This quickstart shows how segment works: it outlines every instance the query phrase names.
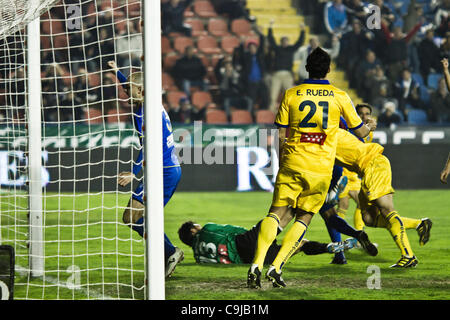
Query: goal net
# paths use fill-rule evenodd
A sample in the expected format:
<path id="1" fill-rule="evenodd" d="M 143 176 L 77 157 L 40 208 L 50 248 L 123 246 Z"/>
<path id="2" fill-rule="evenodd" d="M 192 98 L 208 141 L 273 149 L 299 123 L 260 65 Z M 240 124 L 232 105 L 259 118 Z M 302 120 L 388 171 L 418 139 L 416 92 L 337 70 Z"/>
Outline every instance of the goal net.
<path id="1" fill-rule="evenodd" d="M 120 172 L 131 172 L 141 148 L 140 140 L 133 126 L 134 109 L 130 104 L 126 92 L 107 62 L 115 61 L 123 76 L 141 70 L 142 40 L 140 26 L 141 0 L 72 0 L 56 1 L 0 0 L 0 140 L 0 245 L 12 245 L 15 250 L 16 275 L 14 293 L 14 299 L 145 299 L 145 244 L 143 239 L 124 222 L 123 213 L 128 207 L 132 192 L 143 178 L 142 173 L 130 184 L 125 187 L 118 186 L 117 180 Z M 41 80 L 40 125 L 36 125 L 37 118 L 32 106 L 37 101 L 29 95 L 33 62 L 39 56 L 37 72 Z M 33 167 L 31 163 L 31 150 L 42 143 L 40 159 L 42 166 L 38 175 L 41 181 L 33 181 L 30 175 Z M 31 31 L 29 23 L 36 18 L 40 19 L 40 51 L 31 48 Z M 36 215 L 32 206 L 33 193 L 41 195 L 42 215 Z M 39 269 L 32 267 L 37 260 Z M 41 232 L 41 237 L 32 235 Z"/>

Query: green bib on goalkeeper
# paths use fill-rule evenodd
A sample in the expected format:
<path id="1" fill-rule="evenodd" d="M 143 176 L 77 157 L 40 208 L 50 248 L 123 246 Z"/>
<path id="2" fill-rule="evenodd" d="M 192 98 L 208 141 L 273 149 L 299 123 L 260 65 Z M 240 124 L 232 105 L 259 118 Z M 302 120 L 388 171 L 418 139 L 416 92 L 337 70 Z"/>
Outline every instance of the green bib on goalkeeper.
<path id="1" fill-rule="evenodd" d="M 197 263 L 220 263 L 224 264 L 237 263 L 242 263 L 236 248 L 235 237 L 240 234 L 244 233 L 248 230 L 244 228 L 231 225 L 223 225 L 212 223 L 206 223 L 203 227 L 194 237 L 193 244 L 194 257 Z"/>

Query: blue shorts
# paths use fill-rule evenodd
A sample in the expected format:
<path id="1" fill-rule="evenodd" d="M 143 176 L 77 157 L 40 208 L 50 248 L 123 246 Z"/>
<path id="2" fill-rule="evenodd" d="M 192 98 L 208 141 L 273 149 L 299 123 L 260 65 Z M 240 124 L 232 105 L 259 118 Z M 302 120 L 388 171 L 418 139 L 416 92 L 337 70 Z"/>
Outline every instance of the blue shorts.
<path id="1" fill-rule="evenodd" d="M 181 177 L 181 169 L 180 165 L 175 167 L 169 167 L 163 169 L 164 199 L 164 207 L 168 203 L 175 191 L 178 185 L 179 181 Z M 138 186 L 133 193 L 132 198 L 144 204 L 143 198 L 144 196 L 144 185 L 141 181 Z"/>
<path id="2" fill-rule="evenodd" d="M 343 173 L 343 168 L 335 165 L 333 168 L 333 172 L 331 182 L 328 191 L 329 192 L 334 188 L 335 188 L 337 184 Z M 320 210 L 318 211 L 321 213 L 325 212 L 334 206 L 328 203 L 324 203 Z"/>

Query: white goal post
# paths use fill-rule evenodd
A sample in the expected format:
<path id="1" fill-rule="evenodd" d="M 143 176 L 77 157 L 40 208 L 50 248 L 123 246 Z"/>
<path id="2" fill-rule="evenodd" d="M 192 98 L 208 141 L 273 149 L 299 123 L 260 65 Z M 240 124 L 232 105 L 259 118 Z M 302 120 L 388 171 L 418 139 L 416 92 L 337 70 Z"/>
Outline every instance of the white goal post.
<path id="1" fill-rule="evenodd" d="M 15 299 L 165 299 L 165 286 L 162 151 L 162 111 L 160 1 L 122 0 L 0 0 L 0 56 L 0 244 L 12 244 L 16 253 Z M 118 76 L 110 66 L 109 61 L 115 61 L 120 71 L 127 77 L 133 72 L 144 71 L 145 100 L 144 121 L 148 130 L 144 132 L 143 146 L 133 125 L 134 110 Z M 147 241 L 136 233 L 125 219 L 132 193 L 140 182 L 146 182 L 144 203 L 152 203 L 145 207 L 144 219 Z M 137 156 L 142 149 L 147 163 L 131 184 L 125 187 L 116 184 L 120 173 L 133 171 Z M 140 21 L 146 22 L 141 30 Z M 140 59 L 144 53 L 145 62 Z"/>

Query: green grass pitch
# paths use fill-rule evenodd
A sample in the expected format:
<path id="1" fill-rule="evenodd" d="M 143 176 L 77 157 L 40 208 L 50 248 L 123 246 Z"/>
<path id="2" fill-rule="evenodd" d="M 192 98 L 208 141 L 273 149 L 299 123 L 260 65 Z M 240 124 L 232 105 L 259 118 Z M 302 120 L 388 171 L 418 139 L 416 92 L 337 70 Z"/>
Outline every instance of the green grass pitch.
<path id="1" fill-rule="evenodd" d="M 445 190 L 424 190 L 414 191 L 398 190 L 394 198 L 395 206 L 401 216 L 417 218 L 428 217 L 433 221 L 430 243 L 419 247 L 417 231 L 408 229 L 408 236 L 419 262 L 417 268 L 405 270 L 393 270 L 388 267 L 399 259 L 400 254 L 388 231 L 384 229 L 366 228 L 371 240 L 379 244 L 379 255 L 372 258 L 360 250 L 354 249 L 346 253 L 348 265 L 329 265 L 333 255 L 325 254 L 316 256 L 296 255 L 283 268 L 283 276 L 288 286 L 282 289 L 275 289 L 264 280 L 262 290 L 246 289 L 246 275 L 249 265 L 200 265 L 195 263 L 191 249 L 178 240 L 177 230 L 184 221 L 191 220 L 201 224 L 209 222 L 238 225 L 249 228 L 265 216 L 271 201 L 271 194 L 266 192 L 176 193 L 166 207 L 165 216 L 165 229 L 172 242 L 185 251 L 185 259 L 166 282 L 166 298 L 180 300 L 262 299 L 266 300 L 277 299 L 443 299 L 450 299 L 450 252 L 447 229 L 450 224 L 449 198 L 450 192 Z M 27 287 L 27 276 L 18 273 L 16 280 L 15 297 L 34 299 L 101 299 L 108 298 L 143 299 L 143 261 L 144 245 L 140 237 L 120 223 L 122 212 L 128 201 L 127 195 L 99 194 L 79 197 L 68 196 L 48 198 L 45 207 L 56 212 L 46 213 L 46 241 L 50 241 L 45 247 L 47 278 L 32 279 Z M 306 235 L 307 239 L 325 242 L 330 242 L 322 217 L 315 216 Z M 368 289 L 367 280 L 372 274 L 367 271 L 372 264 L 380 268 L 381 289 Z M 66 288 L 71 282 L 70 266 L 79 267 L 78 290 Z M 353 225 L 353 202 L 345 218 Z M 18 264 L 26 263 L 25 258 L 18 256 Z M 282 240 L 283 232 L 277 239 Z"/>

